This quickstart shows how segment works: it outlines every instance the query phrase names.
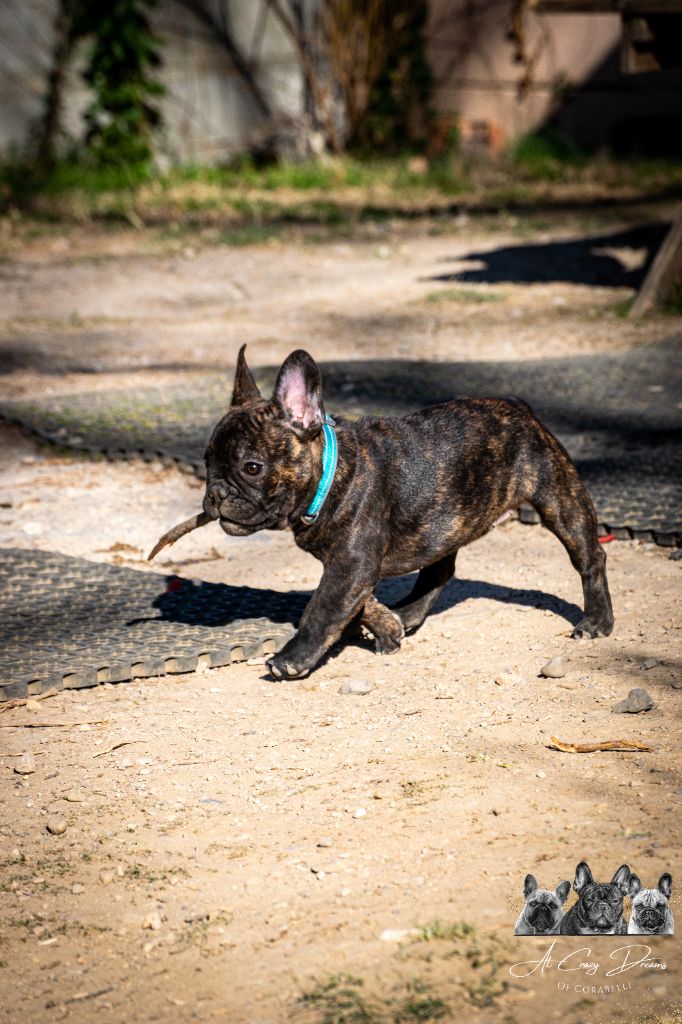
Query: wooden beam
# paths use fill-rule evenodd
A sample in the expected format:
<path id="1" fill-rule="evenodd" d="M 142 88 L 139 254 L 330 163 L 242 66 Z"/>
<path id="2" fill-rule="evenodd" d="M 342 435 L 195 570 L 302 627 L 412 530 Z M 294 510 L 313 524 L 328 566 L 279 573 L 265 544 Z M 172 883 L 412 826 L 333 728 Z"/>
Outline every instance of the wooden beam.
<path id="1" fill-rule="evenodd" d="M 629 313 L 631 317 L 641 316 L 662 303 L 671 296 L 676 287 L 682 288 L 682 206 L 673 224 L 662 244 L 648 272 Z"/>
<path id="2" fill-rule="evenodd" d="M 682 0 L 534 0 L 530 0 L 529 5 L 533 10 L 543 13 L 624 13 L 633 15 L 664 14 L 682 14 Z"/>

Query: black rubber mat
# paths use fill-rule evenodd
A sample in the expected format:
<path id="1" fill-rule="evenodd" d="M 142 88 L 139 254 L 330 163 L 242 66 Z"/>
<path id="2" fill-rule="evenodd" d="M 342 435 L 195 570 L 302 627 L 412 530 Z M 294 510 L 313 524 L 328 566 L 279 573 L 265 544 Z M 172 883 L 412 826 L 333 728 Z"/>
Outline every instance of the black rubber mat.
<path id="1" fill-rule="evenodd" d="M 526 399 L 567 447 L 594 499 L 603 529 L 621 537 L 640 537 L 668 545 L 682 544 L 682 375 L 679 336 L 655 344 L 622 352 L 568 358 L 510 362 L 415 362 L 399 360 L 320 363 L 327 411 L 343 415 L 396 415 L 458 396 L 518 395 Z M 137 455 L 173 461 L 202 477 L 204 447 L 213 425 L 227 408 L 231 382 L 221 375 L 190 375 L 178 386 L 72 395 L 0 404 L 0 414 L 63 446 L 123 458 Z M 268 395 L 277 370 L 266 367 L 255 374 Z M 532 511 L 521 517 L 533 521 Z"/>
<path id="2" fill-rule="evenodd" d="M 291 636 L 310 595 L 215 584 L 113 566 L 47 552 L 3 548 L 0 552 L 0 701 L 40 693 L 48 689 L 77 688 L 167 674 L 193 671 L 202 666 L 216 667 L 275 652 Z"/>

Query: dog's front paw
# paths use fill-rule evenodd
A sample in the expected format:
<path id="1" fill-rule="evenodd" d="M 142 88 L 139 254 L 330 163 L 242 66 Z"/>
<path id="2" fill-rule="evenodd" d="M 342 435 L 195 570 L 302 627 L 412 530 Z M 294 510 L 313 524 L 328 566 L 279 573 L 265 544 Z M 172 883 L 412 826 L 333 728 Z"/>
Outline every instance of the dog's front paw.
<path id="1" fill-rule="evenodd" d="M 278 680 L 287 679 L 303 678 L 309 674 L 310 670 L 308 666 L 297 665 L 292 659 L 281 655 L 277 655 L 267 661 L 266 664 L 273 677 Z"/>
<path id="2" fill-rule="evenodd" d="M 401 639 L 390 636 L 385 634 L 375 636 L 374 643 L 375 653 L 383 655 L 388 655 L 396 653 L 400 649 L 401 643 Z"/>
<path id="3" fill-rule="evenodd" d="M 612 624 L 595 622 L 585 618 L 578 623 L 574 628 L 572 635 L 572 639 L 579 639 L 584 638 L 591 639 L 608 636 L 611 632 L 613 627 Z"/>

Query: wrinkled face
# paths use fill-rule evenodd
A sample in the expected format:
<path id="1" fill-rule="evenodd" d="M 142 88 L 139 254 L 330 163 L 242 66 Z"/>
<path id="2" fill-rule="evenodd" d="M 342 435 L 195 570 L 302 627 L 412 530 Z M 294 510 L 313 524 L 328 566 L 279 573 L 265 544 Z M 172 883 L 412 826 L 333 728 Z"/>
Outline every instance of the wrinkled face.
<path id="1" fill-rule="evenodd" d="M 205 455 L 207 473 L 204 512 L 219 520 L 222 528 L 229 535 L 244 536 L 262 529 L 285 529 L 289 524 L 289 518 L 305 500 L 313 470 L 313 452 L 311 443 L 298 439 L 278 404 L 260 399 L 232 409 L 217 425 L 209 442 Z"/>
<path id="2" fill-rule="evenodd" d="M 585 915 L 591 926 L 598 930 L 608 930 L 617 922 L 622 914 L 624 895 L 616 885 L 608 883 L 602 884 L 593 882 L 584 887 L 580 893 L 580 898 L 585 910 Z"/>
<path id="3" fill-rule="evenodd" d="M 644 931 L 654 933 L 661 931 L 666 926 L 666 913 L 668 909 L 668 902 L 664 895 L 657 889 L 652 889 L 641 891 L 634 899 L 632 905 L 632 914 L 639 927 Z"/>
<path id="4" fill-rule="evenodd" d="M 562 905 L 555 893 L 547 890 L 537 889 L 529 898 L 526 905 L 525 915 L 532 928 L 539 932 L 548 931 L 563 917 Z"/>

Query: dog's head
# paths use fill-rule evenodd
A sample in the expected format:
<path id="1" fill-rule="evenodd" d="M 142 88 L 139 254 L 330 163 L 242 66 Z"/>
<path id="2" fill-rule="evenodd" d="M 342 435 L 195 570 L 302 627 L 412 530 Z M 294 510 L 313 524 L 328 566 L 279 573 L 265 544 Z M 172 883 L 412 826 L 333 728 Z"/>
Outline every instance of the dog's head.
<path id="1" fill-rule="evenodd" d="M 219 522 L 226 533 L 238 536 L 247 535 L 261 529 L 284 529 L 306 508 L 316 490 L 312 484 L 314 467 L 320 465 L 322 448 L 321 431 L 325 420 L 319 371 L 313 359 L 303 350 L 294 351 L 283 363 L 278 374 L 273 395 L 269 401 L 263 398 L 246 363 L 243 345 L 239 353 L 230 409 L 213 430 L 205 455 L 207 472 L 204 511 Z"/>
<path id="2" fill-rule="evenodd" d="M 632 910 L 631 915 L 640 933 L 649 933 L 654 934 L 662 932 L 667 926 L 670 913 L 668 902 L 672 894 L 672 878 L 669 873 L 665 873 L 660 877 L 657 889 L 643 889 L 639 877 L 633 874 L 630 879 L 629 890 L 632 901 Z"/>
<path id="3" fill-rule="evenodd" d="M 595 933 L 611 931 L 622 917 L 624 896 L 629 893 L 630 870 L 627 865 L 623 865 L 616 871 L 610 883 L 596 883 L 586 862 L 582 862 L 577 866 L 573 888 L 578 893 L 581 916 L 591 931 Z"/>
<path id="4" fill-rule="evenodd" d="M 538 934 L 550 933 L 555 930 L 563 915 L 563 906 L 570 891 L 570 882 L 566 880 L 561 882 L 554 891 L 540 889 L 537 881 L 532 874 L 527 874 L 524 881 L 523 893 L 526 903 L 523 914 L 525 920 L 533 931 Z"/>

